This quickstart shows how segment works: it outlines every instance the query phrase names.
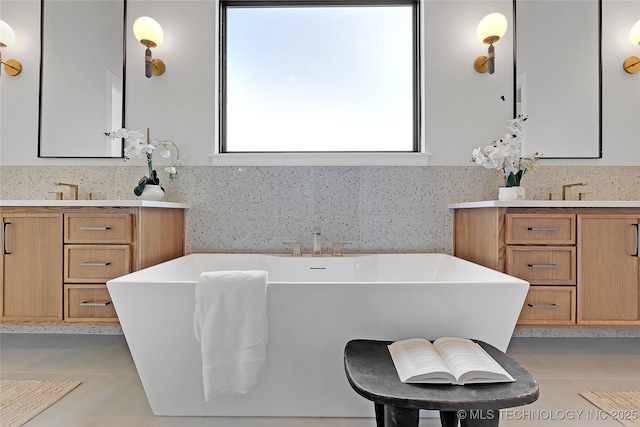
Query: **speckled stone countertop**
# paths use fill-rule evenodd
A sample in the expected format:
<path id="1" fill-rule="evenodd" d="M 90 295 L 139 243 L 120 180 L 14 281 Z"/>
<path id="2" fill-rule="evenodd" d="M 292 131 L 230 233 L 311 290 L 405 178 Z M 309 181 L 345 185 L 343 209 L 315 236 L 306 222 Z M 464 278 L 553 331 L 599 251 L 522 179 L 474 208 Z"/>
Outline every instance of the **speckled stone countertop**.
<path id="1" fill-rule="evenodd" d="M 139 200 L 0 200 L 0 207 L 87 207 L 147 207 L 170 208 L 176 208 L 189 209 L 189 204 L 161 201 Z"/>
<path id="2" fill-rule="evenodd" d="M 482 201 L 455 203 L 448 204 L 449 209 L 485 208 L 489 207 L 522 208 L 543 208 L 564 207 L 568 208 L 583 207 L 631 208 L 640 208 L 640 201 L 601 201 L 579 200 L 532 200 L 506 201 L 490 200 L 488 201 Z"/>

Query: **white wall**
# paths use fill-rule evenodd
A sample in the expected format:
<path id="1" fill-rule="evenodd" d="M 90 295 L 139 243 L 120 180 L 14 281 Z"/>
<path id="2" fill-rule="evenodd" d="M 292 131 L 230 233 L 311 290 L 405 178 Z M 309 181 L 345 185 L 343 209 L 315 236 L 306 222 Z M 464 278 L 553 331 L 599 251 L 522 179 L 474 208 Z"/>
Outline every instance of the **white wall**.
<path id="1" fill-rule="evenodd" d="M 214 29 L 215 16 L 213 0 L 181 1 L 128 0 L 127 86 L 127 127 L 140 129 L 150 127 L 154 136 L 173 139 L 179 144 L 186 157 L 186 166 L 210 165 L 208 155 L 214 147 Z M 433 154 L 430 165 L 467 165 L 473 148 L 490 142 L 499 136 L 512 111 L 513 59 L 513 38 L 510 31 L 496 46 L 497 63 L 495 75 L 477 74 L 472 67 L 473 59 L 487 50 L 475 38 L 476 24 L 489 12 L 500 11 L 511 20 L 512 4 L 510 0 L 487 1 L 427 0 L 426 5 L 427 87 L 428 99 L 426 103 L 428 148 Z M 98 159 L 37 159 L 40 0 L 0 0 L 0 17 L 12 26 L 17 36 L 17 44 L 3 51 L 3 58 L 18 58 L 23 64 L 22 74 L 17 77 L 2 76 L 0 80 L 0 165 L 123 165 L 122 160 Z M 630 75 L 622 70 L 622 61 L 629 55 L 640 56 L 639 48 L 628 42 L 628 30 L 640 17 L 640 1 L 603 0 L 603 136 L 604 158 L 588 160 L 546 160 L 542 165 L 588 165 L 593 166 L 640 165 L 640 74 Z M 168 69 L 163 76 L 146 79 L 143 72 L 144 49 L 135 39 L 131 30 L 132 22 L 140 15 L 153 16 L 163 27 L 166 36 L 163 45 L 154 51 L 154 56 L 164 60 Z M 73 129 L 59 129 L 73 138 Z M 98 135 L 95 140 L 86 143 L 101 143 Z"/>
<path id="2" fill-rule="evenodd" d="M 618 165 L 640 165 L 640 73 L 628 74 L 623 70 L 622 63 L 626 57 L 633 55 L 640 57 L 640 46 L 633 46 L 629 39 L 629 32 L 631 28 L 640 18 L 640 0 L 630 1 L 603 0 L 602 60 L 603 78 L 603 146 L 604 158 L 602 164 Z"/>

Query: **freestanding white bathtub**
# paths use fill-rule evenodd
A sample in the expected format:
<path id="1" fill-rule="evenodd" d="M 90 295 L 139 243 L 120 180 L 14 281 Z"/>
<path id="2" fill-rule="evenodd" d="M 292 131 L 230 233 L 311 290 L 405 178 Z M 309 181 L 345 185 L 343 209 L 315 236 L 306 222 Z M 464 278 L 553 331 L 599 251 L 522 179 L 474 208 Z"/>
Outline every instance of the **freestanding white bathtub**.
<path id="1" fill-rule="evenodd" d="M 346 379 L 342 360 L 344 347 L 349 340 L 358 338 L 392 340 L 416 337 L 458 336 L 483 340 L 504 351 L 508 345 L 529 286 L 527 282 L 446 254 L 387 254 L 334 257 L 301 257 L 249 254 L 191 254 L 109 281 L 107 285 L 152 410 L 155 415 L 191 416 L 252 416 L 373 417 L 373 404 L 353 392 Z M 253 390 L 244 395 L 223 395 L 205 403 L 203 390 L 200 349 L 194 335 L 194 298 L 196 281 L 202 271 L 267 269 L 269 339 L 265 377 Z"/>

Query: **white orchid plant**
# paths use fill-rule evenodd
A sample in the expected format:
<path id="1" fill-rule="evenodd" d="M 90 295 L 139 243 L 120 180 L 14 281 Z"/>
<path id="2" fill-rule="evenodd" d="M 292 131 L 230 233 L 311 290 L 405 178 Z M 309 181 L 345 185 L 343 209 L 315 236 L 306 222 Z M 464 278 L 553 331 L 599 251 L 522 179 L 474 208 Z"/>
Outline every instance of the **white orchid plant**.
<path id="1" fill-rule="evenodd" d="M 524 131 L 524 124 L 528 117 L 520 115 L 514 119 L 510 120 L 506 126 L 509 132 L 500 139 L 490 144 L 483 148 L 479 147 L 473 150 L 471 162 L 481 165 L 488 169 L 495 169 L 503 172 L 505 180 L 505 185 L 508 187 L 519 186 L 523 177 L 527 171 L 534 171 L 538 169 L 539 153 L 534 154 L 526 157 L 521 157 L 521 144 Z"/>
<path id="2" fill-rule="evenodd" d="M 161 157 L 171 160 L 171 166 L 166 166 L 165 171 L 169 173 L 169 178 L 174 182 L 177 178 L 177 166 L 182 164 L 181 154 L 179 149 L 175 143 L 170 140 L 150 139 L 148 127 L 146 136 L 143 132 L 136 130 L 130 130 L 124 128 L 104 134 L 113 139 L 119 139 L 123 138 L 127 144 L 124 150 L 124 155 L 125 161 L 135 158 L 146 158 L 149 174 L 150 175 L 142 177 L 134 189 L 134 194 L 140 197 L 146 185 L 159 185 L 160 181 L 155 170 L 153 168 L 152 159 L 154 151 L 158 150 Z"/>

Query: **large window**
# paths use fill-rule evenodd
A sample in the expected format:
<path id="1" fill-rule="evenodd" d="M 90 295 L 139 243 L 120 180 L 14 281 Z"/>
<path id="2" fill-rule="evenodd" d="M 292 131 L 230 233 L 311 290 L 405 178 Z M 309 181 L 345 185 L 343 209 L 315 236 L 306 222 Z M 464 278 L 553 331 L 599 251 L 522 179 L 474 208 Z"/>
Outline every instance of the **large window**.
<path id="1" fill-rule="evenodd" d="M 347 153 L 351 152 L 420 153 L 420 98 L 419 15 L 417 0 L 288 0 L 282 1 L 220 0 L 220 96 L 219 153 Z"/>

